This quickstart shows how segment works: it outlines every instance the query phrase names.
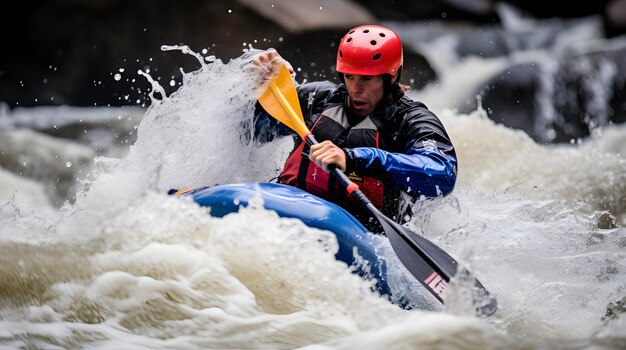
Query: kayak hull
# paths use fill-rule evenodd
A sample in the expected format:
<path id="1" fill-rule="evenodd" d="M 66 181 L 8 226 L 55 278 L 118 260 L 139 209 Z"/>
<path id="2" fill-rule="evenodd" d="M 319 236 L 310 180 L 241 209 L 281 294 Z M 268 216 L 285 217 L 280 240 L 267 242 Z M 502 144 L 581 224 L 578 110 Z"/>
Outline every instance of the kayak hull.
<path id="1" fill-rule="evenodd" d="M 404 308 L 412 308 L 416 307 L 430 309 L 430 302 L 425 302 L 418 296 L 416 306 L 415 297 L 394 294 L 410 292 L 415 286 L 411 283 L 400 288 L 391 288 L 388 277 L 388 260 L 378 254 L 377 249 L 373 244 L 372 235 L 364 226 L 342 207 L 295 187 L 282 184 L 266 182 L 247 182 L 214 186 L 183 191 L 178 191 L 180 195 L 191 196 L 198 205 L 210 208 L 209 214 L 216 217 L 222 217 L 231 213 L 238 212 L 240 207 L 246 207 L 254 198 L 261 197 L 264 208 L 275 211 L 280 217 L 300 219 L 304 224 L 310 227 L 329 231 L 335 234 L 339 247 L 338 251 L 335 255 L 336 259 L 354 267 L 354 272 L 367 279 L 374 278 L 376 282 L 375 287 L 380 294 L 388 296 L 390 300 Z M 398 264 L 393 264 L 394 270 Z"/>

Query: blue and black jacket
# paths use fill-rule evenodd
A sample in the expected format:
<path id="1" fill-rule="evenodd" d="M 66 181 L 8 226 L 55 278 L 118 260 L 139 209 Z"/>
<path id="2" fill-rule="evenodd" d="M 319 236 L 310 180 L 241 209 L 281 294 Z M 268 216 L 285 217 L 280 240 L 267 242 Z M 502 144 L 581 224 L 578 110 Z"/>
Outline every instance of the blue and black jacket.
<path id="1" fill-rule="evenodd" d="M 384 213 L 399 220 L 403 213 L 399 213 L 400 190 L 415 198 L 429 198 L 447 195 L 453 190 L 456 180 L 457 159 L 453 145 L 439 118 L 422 103 L 403 96 L 393 103 L 383 106 L 364 119 L 351 115 L 348 105 L 348 95 L 344 84 L 338 85 L 329 82 L 316 82 L 297 85 L 298 96 L 306 124 L 318 141 L 330 140 L 345 151 L 347 158 L 347 174 Z M 345 190 L 335 185 L 333 177 L 321 177 L 323 184 L 319 186 L 321 173 L 311 168 L 316 166 L 308 161 L 308 148 L 298 135 L 294 135 L 296 144 L 278 181 L 296 186 L 343 206 L 354 214 L 359 211 L 345 199 Z M 267 142 L 280 135 L 294 134 L 289 128 L 269 116 L 259 107 L 255 127 L 255 136 L 258 141 Z M 380 183 L 368 182 L 368 179 L 377 179 Z"/>

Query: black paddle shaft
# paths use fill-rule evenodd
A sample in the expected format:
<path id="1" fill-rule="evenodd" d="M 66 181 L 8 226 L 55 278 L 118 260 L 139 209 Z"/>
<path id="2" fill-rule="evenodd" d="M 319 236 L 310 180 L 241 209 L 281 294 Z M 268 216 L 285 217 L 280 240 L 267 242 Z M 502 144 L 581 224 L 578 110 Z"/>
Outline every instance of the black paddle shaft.
<path id="1" fill-rule="evenodd" d="M 369 212 L 372 216 L 380 222 L 387 236 L 394 234 L 399 236 L 400 239 L 410 246 L 411 250 L 417 252 L 424 261 L 433 261 L 432 267 L 432 271 L 438 273 L 447 283 L 456 273 L 456 261 L 450 257 L 448 260 L 447 269 L 440 267 L 439 264 L 434 263 L 434 259 L 426 252 L 410 237 L 404 234 L 404 229 L 397 223 L 387 217 L 378 210 L 361 190 L 334 164 L 328 165 L 329 170 L 345 188 L 350 188 L 350 196 Z M 306 141 L 309 146 L 319 144 L 311 133 L 306 136 Z M 412 263 L 415 263 L 414 259 L 410 259 Z M 406 254 L 402 254 L 401 259 Z M 397 240 L 393 239 L 392 242 Z"/>

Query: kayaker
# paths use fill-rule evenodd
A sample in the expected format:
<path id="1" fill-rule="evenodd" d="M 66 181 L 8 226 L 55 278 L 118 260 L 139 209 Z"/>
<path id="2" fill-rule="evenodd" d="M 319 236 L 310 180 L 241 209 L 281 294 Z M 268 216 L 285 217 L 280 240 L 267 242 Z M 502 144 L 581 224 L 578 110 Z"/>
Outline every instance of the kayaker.
<path id="1" fill-rule="evenodd" d="M 364 25 L 351 29 L 341 40 L 337 49 L 336 67 L 341 83 L 337 85 L 329 81 L 304 83 L 296 86 L 306 124 L 320 144 L 310 147 L 295 134 L 295 146 L 278 178 L 278 182 L 298 187 L 342 206 L 362 221 L 364 215 L 356 205 L 352 205 L 344 190 L 328 172 L 328 164 L 334 164 L 348 175 L 383 213 L 399 222 L 405 220 L 408 206 L 415 199 L 445 196 L 453 190 L 456 180 L 457 159 L 453 145 L 440 119 L 421 102 L 415 101 L 406 96 L 407 86 L 400 84 L 403 62 L 403 50 L 401 40 L 393 30 L 379 25 Z M 259 105 L 255 128 L 255 137 L 262 142 L 270 141 L 278 135 L 294 134 L 291 130 L 269 116 Z M 270 49 L 255 57 L 251 67 L 265 77 L 269 77 L 283 63 L 292 68 L 275 50 Z"/>

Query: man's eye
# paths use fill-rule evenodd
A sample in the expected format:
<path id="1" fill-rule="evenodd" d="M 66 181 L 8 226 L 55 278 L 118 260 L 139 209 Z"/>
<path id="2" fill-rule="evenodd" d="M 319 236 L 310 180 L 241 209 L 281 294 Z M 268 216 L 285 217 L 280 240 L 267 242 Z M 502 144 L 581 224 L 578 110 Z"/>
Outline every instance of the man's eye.
<path id="1" fill-rule="evenodd" d="M 354 78 L 354 76 L 352 75 L 345 75 L 345 78 L 349 80 L 355 79 Z"/>

